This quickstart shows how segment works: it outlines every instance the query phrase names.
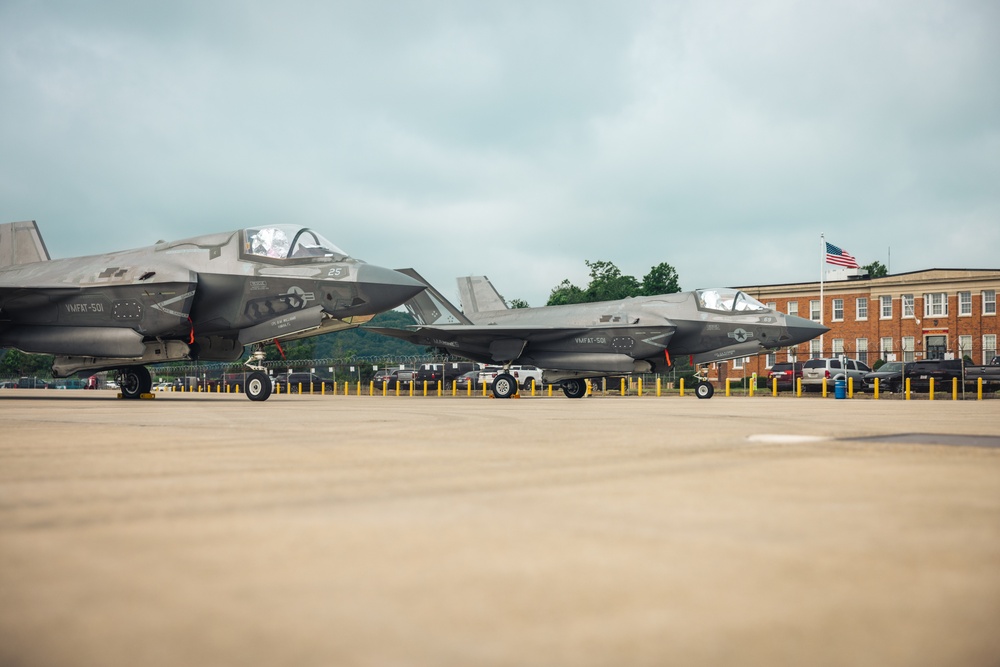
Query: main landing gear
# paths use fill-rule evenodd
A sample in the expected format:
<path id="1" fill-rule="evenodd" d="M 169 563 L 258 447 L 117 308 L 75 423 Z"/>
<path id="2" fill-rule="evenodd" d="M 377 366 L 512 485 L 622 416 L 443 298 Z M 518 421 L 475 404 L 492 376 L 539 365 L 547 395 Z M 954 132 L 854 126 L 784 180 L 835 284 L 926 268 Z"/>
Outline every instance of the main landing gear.
<path id="1" fill-rule="evenodd" d="M 152 381 L 151 376 L 148 370 L 145 366 L 136 365 L 119 369 L 116 376 L 116 381 L 121 391 L 122 398 L 127 399 L 137 399 L 141 398 L 143 394 L 150 394 L 152 387 Z"/>
<path id="2" fill-rule="evenodd" d="M 587 384 L 585 379 L 570 379 L 562 382 L 562 389 L 565 395 L 569 398 L 581 398 L 585 396 L 587 392 Z"/>

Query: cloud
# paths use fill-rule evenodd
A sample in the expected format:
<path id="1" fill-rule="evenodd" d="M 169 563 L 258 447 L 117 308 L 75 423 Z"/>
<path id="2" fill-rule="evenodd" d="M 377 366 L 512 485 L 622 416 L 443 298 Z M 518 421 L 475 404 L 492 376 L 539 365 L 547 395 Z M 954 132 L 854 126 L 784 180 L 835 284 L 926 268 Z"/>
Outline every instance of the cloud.
<path id="1" fill-rule="evenodd" d="M 586 283 L 584 260 L 605 259 L 639 277 L 664 260 L 677 267 L 683 287 L 815 280 L 820 232 L 868 263 L 893 249 L 893 269 L 996 265 L 990 244 L 1000 211 L 1000 86 L 993 70 L 1000 54 L 1000 11 L 990 2 L 925 3 L 673 2 L 607 2 L 195 3 L 157 5 L 38 3 L 14 0 L 0 7 L 0 142 L 0 193 L 5 219 L 38 219 L 54 255 L 67 256 L 273 221 L 311 224 L 349 251 L 378 264 L 415 267 L 449 294 L 455 274 L 486 273 L 505 295 L 540 304 L 563 278 Z"/>

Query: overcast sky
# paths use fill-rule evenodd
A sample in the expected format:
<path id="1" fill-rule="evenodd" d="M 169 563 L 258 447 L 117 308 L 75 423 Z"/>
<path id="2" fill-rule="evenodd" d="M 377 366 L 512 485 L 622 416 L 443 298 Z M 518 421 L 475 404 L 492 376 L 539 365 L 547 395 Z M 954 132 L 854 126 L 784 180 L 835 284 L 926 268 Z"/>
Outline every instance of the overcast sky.
<path id="1" fill-rule="evenodd" d="M 931 268 L 1000 268 L 1000 2 L 955 0 L 586 2 L 582 1 L 237 1 L 101 2 L 0 0 L 0 221 L 37 220 L 53 258 L 97 253 L 271 222 L 311 225 L 357 258 L 394 268 L 412 266 L 452 297 L 456 275 L 487 274 L 504 296 L 542 306 L 561 279 L 587 285 L 586 260 L 607 260 L 638 279 L 661 261 L 676 267 L 683 288 L 818 280 L 821 233 L 865 263 L 879 260 L 896 273 Z"/>

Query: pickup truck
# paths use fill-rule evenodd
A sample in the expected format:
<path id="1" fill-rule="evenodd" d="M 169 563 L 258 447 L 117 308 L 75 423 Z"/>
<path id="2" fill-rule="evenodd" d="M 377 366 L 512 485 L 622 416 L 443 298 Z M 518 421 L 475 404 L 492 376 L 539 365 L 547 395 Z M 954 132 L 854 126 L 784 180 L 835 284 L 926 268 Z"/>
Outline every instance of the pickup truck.
<path id="1" fill-rule="evenodd" d="M 1000 356 L 994 356 L 990 363 L 986 365 L 967 365 L 965 368 L 965 378 L 967 383 L 976 384 L 981 377 L 984 384 L 996 383 L 1000 383 Z"/>

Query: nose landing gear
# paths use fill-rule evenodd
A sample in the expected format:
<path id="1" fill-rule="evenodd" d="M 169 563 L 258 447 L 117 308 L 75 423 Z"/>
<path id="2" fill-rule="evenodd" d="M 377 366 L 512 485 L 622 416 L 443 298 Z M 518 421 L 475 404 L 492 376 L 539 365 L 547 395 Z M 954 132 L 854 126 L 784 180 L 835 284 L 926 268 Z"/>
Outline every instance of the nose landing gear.
<path id="1" fill-rule="evenodd" d="M 272 385 L 270 377 L 261 363 L 266 357 L 263 346 L 258 344 L 254 346 L 251 358 L 245 362 L 245 366 L 253 371 L 248 375 L 246 383 L 246 395 L 252 401 L 264 401 L 268 399 L 272 392 Z"/>

